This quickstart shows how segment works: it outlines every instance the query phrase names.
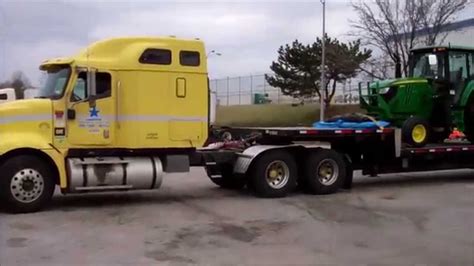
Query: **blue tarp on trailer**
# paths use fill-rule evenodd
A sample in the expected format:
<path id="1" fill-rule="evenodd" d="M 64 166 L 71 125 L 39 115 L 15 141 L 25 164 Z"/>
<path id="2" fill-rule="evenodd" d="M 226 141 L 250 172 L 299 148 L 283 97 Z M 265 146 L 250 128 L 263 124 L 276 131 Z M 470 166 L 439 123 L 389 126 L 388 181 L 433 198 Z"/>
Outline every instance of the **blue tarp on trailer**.
<path id="1" fill-rule="evenodd" d="M 321 129 L 333 129 L 337 128 L 346 129 L 360 129 L 381 128 L 386 127 L 390 125 L 390 123 L 386 121 L 380 121 L 372 122 L 374 121 L 356 122 L 351 122 L 345 121 L 342 119 L 339 120 L 330 122 L 315 122 L 313 125 L 314 128 Z"/>

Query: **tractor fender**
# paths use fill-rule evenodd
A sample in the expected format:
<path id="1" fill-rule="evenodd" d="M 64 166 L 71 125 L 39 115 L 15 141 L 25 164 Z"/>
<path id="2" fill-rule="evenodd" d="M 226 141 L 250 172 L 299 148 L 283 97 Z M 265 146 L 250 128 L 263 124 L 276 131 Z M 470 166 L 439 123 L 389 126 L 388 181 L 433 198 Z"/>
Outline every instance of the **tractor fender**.
<path id="1" fill-rule="evenodd" d="M 462 96 L 460 102 L 460 106 L 464 107 L 465 106 L 466 106 L 469 99 L 474 90 L 474 80 L 471 80 L 466 86 L 462 94 Z"/>

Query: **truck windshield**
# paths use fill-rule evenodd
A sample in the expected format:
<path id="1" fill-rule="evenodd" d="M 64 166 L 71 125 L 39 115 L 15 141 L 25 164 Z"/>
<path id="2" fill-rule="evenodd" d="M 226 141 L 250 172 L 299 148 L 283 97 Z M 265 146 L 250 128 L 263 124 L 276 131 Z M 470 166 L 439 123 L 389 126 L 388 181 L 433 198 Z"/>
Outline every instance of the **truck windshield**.
<path id="1" fill-rule="evenodd" d="M 420 52 L 413 52 L 412 55 L 412 62 L 411 77 L 417 77 L 437 79 L 445 79 L 445 58 L 444 53 Z"/>
<path id="2" fill-rule="evenodd" d="M 37 98 L 45 98 L 56 99 L 62 97 L 63 94 L 71 73 L 71 68 L 68 66 L 53 66 L 45 69 L 46 77 L 40 89 L 39 90 Z"/>

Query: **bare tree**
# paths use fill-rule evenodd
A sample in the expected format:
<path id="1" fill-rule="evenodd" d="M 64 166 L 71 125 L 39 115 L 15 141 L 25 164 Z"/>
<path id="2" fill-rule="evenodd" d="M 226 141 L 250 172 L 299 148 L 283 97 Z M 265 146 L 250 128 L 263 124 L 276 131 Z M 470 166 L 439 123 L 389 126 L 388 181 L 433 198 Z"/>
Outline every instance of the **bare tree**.
<path id="1" fill-rule="evenodd" d="M 360 66 L 360 70 L 361 70 L 365 77 L 365 78 L 373 80 L 374 79 L 379 79 L 381 80 L 393 77 L 392 71 L 394 67 L 394 63 L 389 59 L 385 56 L 378 56 L 369 59 L 363 64 Z"/>
<path id="2" fill-rule="evenodd" d="M 426 45 L 435 45 L 440 40 L 444 40 L 447 34 L 443 30 L 455 18 L 457 13 L 462 10 L 469 4 L 469 0 L 385 0 L 365 1 L 359 0 L 351 4 L 358 15 L 358 20 L 352 22 L 352 26 L 356 31 L 357 36 L 361 37 L 366 40 L 366 44 L 377 47 L 383 51 L 385 55 L 389 57 L 395 66 L 395 77 L 408 76 L 408 59 L 409 51 L 418 44 L 423 43 Z"/>
<path id="3" fill-rule="evenodd" d="M 29 80 L 23 72 L 19 71 L 15 71 L 12 75 L 11 80 L 8 81 L 0 82 L 0 89 L 5 88 L 12 88 L 15 90 L 16 98 L 19 99 L 23 99 L 24 97 L 24 90 L 31 86 Z"/>

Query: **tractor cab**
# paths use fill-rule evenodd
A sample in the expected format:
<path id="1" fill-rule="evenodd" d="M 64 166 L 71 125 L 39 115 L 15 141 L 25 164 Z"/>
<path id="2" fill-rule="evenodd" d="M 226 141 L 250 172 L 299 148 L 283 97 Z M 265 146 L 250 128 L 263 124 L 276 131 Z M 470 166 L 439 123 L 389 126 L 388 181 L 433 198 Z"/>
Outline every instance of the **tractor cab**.
<path id="1" fill-rule="evenodd" d="M 360 84 L 359 88 L 361 107 L 367 110 L 368 114 L 390 122 L 394 125 L 402 128 L 402 133 L 406 142 L 414 146 L 423 146 L 429 141 L 439 141 L 445 139 L 454 126 L 464 131 L 474 132 L 474 106 L 471 113 L 467 107 L 470 101 L 471 93 L 474 89 L 474 48 L 447 46 L 427 47 L 413 49 L 410 54 L 409 63 L 409 76 L 405 78 L 373 82 L 368 84 L 365 91 Z M 468 124 L 472 124 L 473 129 L 467 128 Z M 472 119 L 472 123 L 466 121 Z"/>
<path id="2" fill-rule="evenodd" d="M 437 48 L 425 48 L 412 50 L 410 57 L 410 77 L 426 78 L 433 86 L 435 96 L 444 96 L 446 93 L 450 95 L 451 104 L 458 104 L 466 83 L 474 78 L 473 62 L 474 50 L 464 49 L 458 48 L 458 49 L 442 47 Z"/>

